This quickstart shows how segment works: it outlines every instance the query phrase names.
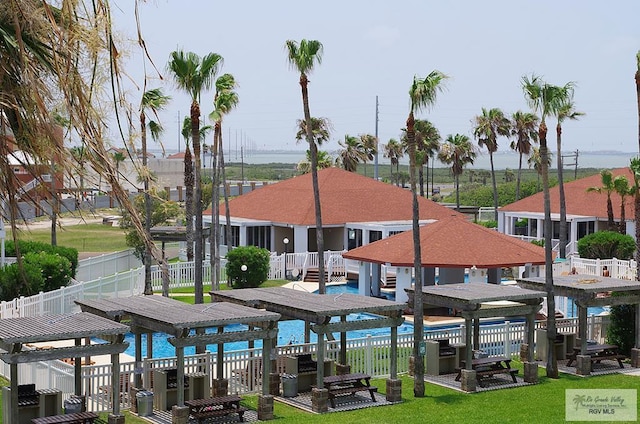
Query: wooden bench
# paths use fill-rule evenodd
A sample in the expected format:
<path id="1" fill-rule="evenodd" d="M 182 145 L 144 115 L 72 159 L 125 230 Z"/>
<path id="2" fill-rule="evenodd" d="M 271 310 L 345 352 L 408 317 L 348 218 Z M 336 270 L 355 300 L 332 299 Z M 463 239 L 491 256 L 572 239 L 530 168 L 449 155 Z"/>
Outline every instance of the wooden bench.
<path id="1" fill-rule="evenodd" d="M 510 375 L 514 383 L 517 383 L 516 375 L 518 374 L 518 370 L 510 368 L 511 359 L 504 357 L 489 357 L 487 358 L 478 358 L 472 360 L 472 369 L 476 371 L 476 378 L 479 386 L 483 388 L 483 378 L 492 376 L 496 374 L 506 374 Z M 462 368 L 456 368 L 457 375 L 454 381 L 459 381 L 461 377 Z M 464 359 L 461 363 L 464 368 L 465 363 Z"/>
<path id="2" fill-rule="evenodd" d="M 335 408 L 335 396 L 352 395 L 360 391 L 368 391 L 373 402 L 376 402 L 374 393 L 376 393 L 378 389 L 374 386 L 370 386 L 370 380 L 371 376 L 363 373 L 358 373 L 354 374 L 347 374 L 324 377 L 323 381 L 326 389 L 328 390 L 328 396 L 332 408 Z"/>
<path id="3" fill-rule="evenodd" d="M 240 406 L 241 397 L 234 395 L 230 395 L 224 396 L 210 398 L 185 401 L 185 403 L 190 409 L 190 416 L 197 420 L 199 423 L 209 418 L 224 416 L 237 413 L 240 421 L 243 421 L 243 415 L 248 409 L 244 407 Z"/>
<path id="4" fill-rule="evenodd" d="M 94 412 L 80 412 L 76 413 L 72 413 L 52 416 L 35 418 L 30 421 L 34 424 L 93 424 L 96 419 L 98 418 L 98 414 Z"/>
<path id="5" fill-rule="evenodd" d="M 625 356 L 619 353 L 617 345 L 602 344 L 596 344 L 592 345 L 587 345 L 586 355 L 590 356 L 591 363 L 599 363 L 603 360 L 614 360 L 618 362 L 620 368 L 624 368 L 622 360 L 627 358 Z M 571 366 L 573 362 L 577 360 L 577 355 L 581 355 L 581 347 L 577 346 L 573 348 L 573 352 L 568 359 L 567 366 Z"/>

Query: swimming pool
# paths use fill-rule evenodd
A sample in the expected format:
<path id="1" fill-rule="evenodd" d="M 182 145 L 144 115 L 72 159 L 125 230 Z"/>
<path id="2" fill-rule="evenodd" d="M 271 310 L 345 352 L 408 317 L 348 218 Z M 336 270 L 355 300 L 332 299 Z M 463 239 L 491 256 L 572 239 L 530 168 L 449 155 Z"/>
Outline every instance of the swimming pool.
<path id="1" fill-rule="evenodd" d="M 277 345 L 283 345 L 304 343 L 304 321 L 298 320 L 278 321 L 278 334 Z M 173 357 L 176 355 L 174 347 L 167 341 L 168 335 L 164 333 L 153 333 L 153 358 Z M 347 339 L 365 338 L 370 335 L 375 336 L 390 335 L 390 328 L 374 328 L 347 332 Z M 327 294 L 353 293 L 358 294 L 357 285 L 351 284 L 327 285 Z M 227 343 L 223 346 L 226 351 L 248 349 L 248 341 Z M 125 335 L 125 341 L 131 343 L 125 353 L 131 356 L 135 356 L 135 338 L 131 332 Z M 413 324 L 404 322 L 398 329 L 398 334 L 413 334 Z M 350 314 L 347 319 L 351 321 L 372 319 L 374 315 L 359 313 L 361 314 Z M 241 331 L 247 329 L 247 325 L 233 324 L 225 327 L 228 331 Z M 142 357 L 147 357 L 147 334 L 142 334 Z M 191 346 L 184 349 L 185 355 L 195 355 L 195 347 Z M 217 353 L 217 345 L 207 345 L 207 350 Z M 311 331 L 311 343 L 317 342 L 317 335 Z M 262 340 L 256 340 L 253 345 L 257 348 L 262 347 Z M 338 322 L 340 317 L 333 317 L 332 322 Z M 213 329 L 207 329 L 208 334 L 216 331 Z M 335 333 L 334 338 L 339 339 L 339 333 Z"/>

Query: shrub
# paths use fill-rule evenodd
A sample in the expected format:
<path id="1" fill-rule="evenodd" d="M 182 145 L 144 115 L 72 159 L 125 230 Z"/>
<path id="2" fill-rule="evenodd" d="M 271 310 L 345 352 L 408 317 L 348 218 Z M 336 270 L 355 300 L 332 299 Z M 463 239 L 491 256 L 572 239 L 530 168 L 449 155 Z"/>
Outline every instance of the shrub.
<path id="1" fill-rule="evenodd" d="M 267 249 L 259 248 L 255 246 L 241 246 L 229 251 L 226 256 L 227 260 L 226 268 L 227 274 L 234 287 L 241 288 L 255 288 L 267 280 L 270 266 L 270 253 Z M 242 270 L 242 265 L 246 265 L 246 271 Z"/>
<path id="2" fill-rule="evenodd" d="M 52 291 L 69 284 L 71 277 L 71 263 L 67 258 L 58 254 L 51 254 L 43 252 L 36 253 L 32 252 L 24 255 L 24 264 L 31 264 L 35 267 L 40 269 L 43 279 L 43 283 L 41 290 L 45 292 Z"/>
<path id="3" fill-rule="evenodd" d="M 40 242 L 19 240 L 19 246 L 20 254 L 24 256 L 29 253 L 34 253 L 45 252 L 51 254 L 57 254 L 66 258 L 67 258 L 71 266 L 71 277 L 75 277 L 78 263 L 78 251 L 74 248 L 59 246 L 52 246 L 52 245 Z M 13 241 L 7 241 L 5 246 L 6 256 L 16 256 L 16 249 Z"/>
<path id="4" fill-rule="evenodd" d="M 635 343 L 634 336 L 636 333 L 635 324 L 636 320 L 635 317 L 636 309 L 635 305 L 616 305 L 611 308 L 610 319 L 611 321 L 607 331 L 607 339 L 608 343 L 618 345 L 621 353 L 628 356 Z"/>
<path id="5" fill-rule="evenodd" d="M 23 263 L 22 269 L 24 273 L 21 275 L 20 269 L 17 263 L 13 263 L 0 269 L 0 301 L 9 301 L 22 296 L 35 294 L 41 291 L 44 284 L 44 279 L 39 267 L 31 263 Z"/>
<path id="6" fill-rule="evenodd" d="M 624 235 L 617 232 L 609 231 L 600 231 L 587 235 L 578 241 L 578 250 L 580 257 L 590 259 L 606 259 L 615 258 L 625 260 L 632 259 L 636 247 L 634 239 L 629 235 Z"/>
<path id="7" fill-rule="evenodd" d="M 498 224 L 497 221 L 493 220 L 488 220 L 484 221 L 480 221 L 477 223 L 487 228 L 497 228 Z"/>

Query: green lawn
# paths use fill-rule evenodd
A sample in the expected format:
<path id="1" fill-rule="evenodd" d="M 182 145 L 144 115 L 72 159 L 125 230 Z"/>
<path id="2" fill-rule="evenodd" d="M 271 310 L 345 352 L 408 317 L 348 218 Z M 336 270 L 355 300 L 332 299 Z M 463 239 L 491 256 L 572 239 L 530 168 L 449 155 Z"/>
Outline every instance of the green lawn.
<path id="1" fill-rule="evenodd" d="M 320 415 L 304 412 L 275 401 L 274 417 L 277 424 L 310 423 L 337 424 L 378 423 L 421 423 L 425 422 L 458 424 L 463 423 L 518 423 L 563 423 L 565 415 L 565 389 L 637 389 L 640 381 L 640 377 L 615 374 L 585 378 L 562 374 L 560 379 L 554 380 L 544 377 L 544 368 L 539 371 L 540 381 L 537 385 L 470 394 L 462 393 L 431 384 L 426 384 L 425 397 L 416 399 L 413 395 L 413 380 L 406 376 L 402 376 L 403 403 L 397 405 L 368 408 L 350 412 L 328 413 Z M 257 406 L 257 395 L 248 395 L 243 402 L 244 405 L 255 410 Z M 372 380 L 381 393 L 385 393 L 385 381 L 381 379 Z M 148 422 L 128 414 L 126 423 L 146 423 Z M 7 384 L 6 380 L 0 379 L 0 385 Z"/>
<path id="2" fill-rule="evenodd" d="M 125 242 L 124 231 L 117 227 L 108 226 L 97 223 L 83 224 L 63 227 L 58 229 L 56 236 L 58 245 L 72 248 L 76 248 L 80 252 L 111 252 L 125 250 L 129 248 Z M 47 243 L 51 243 L 51 230 L 49 228 L 45 229 L 22 230 L 18 238 L 22 240 L 37 241 Z M 7 239 L 13 239 L 10 231 L 7 236 Z"/>

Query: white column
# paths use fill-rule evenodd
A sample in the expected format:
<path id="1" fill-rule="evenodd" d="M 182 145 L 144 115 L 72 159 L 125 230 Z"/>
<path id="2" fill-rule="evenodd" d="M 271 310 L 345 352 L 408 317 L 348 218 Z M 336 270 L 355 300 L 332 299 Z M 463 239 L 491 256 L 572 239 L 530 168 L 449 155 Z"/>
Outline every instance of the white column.
<path id="1" fill-rule="evenodd" d="M 396 303 L 408 303 L 408 296 L 405 290 L 410 288 L 412 284 L 412 268 L 406 267 L 397 267 L 396 284 L 396 294 L 395 299 Z"/>

